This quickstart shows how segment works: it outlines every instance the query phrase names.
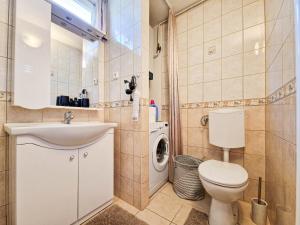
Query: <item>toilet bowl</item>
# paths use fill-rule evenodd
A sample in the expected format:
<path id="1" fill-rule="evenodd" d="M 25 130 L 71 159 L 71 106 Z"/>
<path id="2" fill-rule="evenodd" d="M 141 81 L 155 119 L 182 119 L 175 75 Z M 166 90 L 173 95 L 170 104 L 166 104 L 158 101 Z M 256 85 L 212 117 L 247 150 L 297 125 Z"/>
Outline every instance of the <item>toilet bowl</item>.
<path id="1" fill-rule="evenodd" d="M 241 198 L 244 191 L 248 185 L 248 173 L 244 168 L 239 165 L 231 163 L 214 160 L 209 160 L 200 164 L 198 170 L 200 179 L 204 187 L 208 194 L 212 197 L 212 201 L 210 209 L 209 218 L 209 225 L 235 225 L 236 223 L 233 215 L 232 204 Z"/>

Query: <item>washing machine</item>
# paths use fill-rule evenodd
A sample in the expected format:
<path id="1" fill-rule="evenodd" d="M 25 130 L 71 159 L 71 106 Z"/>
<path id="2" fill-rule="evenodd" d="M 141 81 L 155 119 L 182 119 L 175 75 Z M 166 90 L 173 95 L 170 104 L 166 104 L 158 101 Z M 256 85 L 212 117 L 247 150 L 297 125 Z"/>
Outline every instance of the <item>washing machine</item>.
<path id="1" fill-rule="evenodd" d="M 167 122 L 155 122 L 149 124 L 149 130 L 150 134 L 149 141 L 149 186 L 150 196 L 152 195 L 161 187 L 167 182 L 168 178 L 168 164 L 170 156 L 169 153 L 169 128 Z"/>

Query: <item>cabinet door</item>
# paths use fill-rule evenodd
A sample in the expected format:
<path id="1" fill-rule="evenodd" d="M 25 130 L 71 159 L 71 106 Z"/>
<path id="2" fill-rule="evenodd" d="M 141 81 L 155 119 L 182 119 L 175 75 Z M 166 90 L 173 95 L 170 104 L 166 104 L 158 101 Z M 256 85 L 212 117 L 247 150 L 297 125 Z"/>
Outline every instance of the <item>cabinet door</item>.
<path id="1" fill-rule="evenodd" d="M 50 105 L 50 73 L 51 75 L 50 64 L 51 60 L 50 53 L 50 39 L 51 17 L 51 5 L 48 1 L 34 0 L 15 0 L 15 29 L 14 52 L 14 76 L 13 89 L 14 93 L 13 104 L 19 106 L 26 108 L 35 109 L 44 108 Z"/>
<path id="2" fill-rule="evenodd" d="M 38 146 L 33 144 L 25 144 L 23 145 L 17 145 L 16 184 L 16 213 L 17 225 L 68 225 L 77 220 L 77 198 L 78 176 L 78 150 L 55 150 Z"/>
<path id="3" fill-rule="evenodd" d="M 113 198 L 113 134 L 107 134 L 101 139 L 97 142 L 85 148 L 79 150 L 79 218 L 84 216 L 101 206 L 105 203 L 109 201 Z"/>

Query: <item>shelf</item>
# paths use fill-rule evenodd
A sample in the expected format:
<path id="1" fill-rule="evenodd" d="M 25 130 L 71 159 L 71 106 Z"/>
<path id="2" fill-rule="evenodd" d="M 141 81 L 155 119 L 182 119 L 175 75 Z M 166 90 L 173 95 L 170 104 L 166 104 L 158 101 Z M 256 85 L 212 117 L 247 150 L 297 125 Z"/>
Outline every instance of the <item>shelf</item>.
<path id="1" fill-rule="evenodd" d="M 92 108 L 78 107 L 62 106 L 50 106 L 46 108 L 51 109 L 61 109 L 74 110 L 78 110 L 93 111 L 100 111 L 104 109 L 102 108 Z"/>

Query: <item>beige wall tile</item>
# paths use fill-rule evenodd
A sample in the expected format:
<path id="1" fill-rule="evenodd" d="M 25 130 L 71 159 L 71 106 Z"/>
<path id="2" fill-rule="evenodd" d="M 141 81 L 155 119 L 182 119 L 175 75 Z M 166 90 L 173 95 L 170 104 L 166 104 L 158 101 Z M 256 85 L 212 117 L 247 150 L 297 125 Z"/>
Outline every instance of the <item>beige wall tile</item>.
<path id="1" fill-rule="evenodd" d="M 132 180 L 133 180 L 134 176 L 134 157 L 133 155 L 125 154 L 121 153 L 120 163 L 120 173 L 121 177 L 126 178 Z"/>
<path id="2" fill-rule="evenodd" d="M 220 101 L 222 97 L 221 88 L 221 80 L 217 81 L 208 82 L 204 83 L 203 92 L 203 100 L 204 102 L 213 101 Z"/>
<path id="3" fill-rule="evenodd" d="M 253 51 L 245 53 L 244 56 L 244 74 L 247 75 L 263 73 L 265 72 L 265 60 L 264 62 L 265 54 L 264 49 L 260 49 L 260 50 Z"/>
<path id="4" fill-rule="evenodd" d="M 1 206 L 7 204 L 6 195 L 6 173 L 7 172 L 4 171 L 0 172 L 0 204 Z"/>
<path id="5" fill-rule="evenodd" d="M 30 110 L 18 107 L 12 106 L 9 104 L 7 107 L 7 122 L 42 122 L 43 116 L 42 114 L 42 110 Z M 63 119 L 63 113 L 62 115 L 62 121 Z"/>
<path id="6" fill-rule="evenodd" d="M 183 14 L 181 15 L 177 17 L 176 17 L 177 33 L 179 34 L 183 32 L 187 31 L 188 25 L 187 27 L 188 22 L 187 18 L 187 14 Z"/>
<path id="7" fill-rule="evenodd" d="M 245 143 L 246 143 L 245 152 L 246 154 L 263 155 L 264 157 L 265 153 L 265 131 L 246 131 Z"/>
<path id="8" fill-rule="evenodd" d="M 7 206 L 1 206 L 0 209 L 0 224 L 2 225 L 6 225 L 6 219 L 7 221 L 6 215 L 7 217 L 6 213 L 7 215 Z"/>
<path id="9" fill-rule="evenodd" d="M 202 25 L 197 27 L 196 27 L 192 29 L 188 30 L 188 48 L 189 48 L 199 45 L 203 45 L 203 27 Z"/>
<path id="10" fill-rule="evenodd" d="M 259 24 L 261 25 L 257 25 L 244 30 L 244 51 L 251 51 L 266 47 L 265 46 L 265 24 Z"/>
<path id="11" fill-rule="evenodd" d="M 180 109 L 180 113 L 181 127 L 188 127 L 188 109 L 182 109 L 184 108 Z"/>
<path id="12" fill-rule="evenodd" d="M 265 96 L 265 74 L 263 73 L 264 74 L 259 74 L 255 75 L 247 76 L 244 77 L 244 97 L 245 99 L 258 98 L 264 98 Z"/>
<path id="13" fill-rule="evenodd" d="M 134 151 L 133 151 L 135 156 L 138 156 L 143 157 L 148 155 L 149 154 L 148 149 L 149 143 L 149 133 L 147 132 L 134 132 L 133 142 L 134 140 L 133 147 Z"/>
<path id="14" fill-rule="evenodd" d="M 239 9 L 232 11 L 231 12 L 227 14 L 222 16 L 222 34 L 223 36 L 236 32 L 241 31 L 243 27 L 243 13 L 242 8 L 239 8 Z"/>
<path id="15" fill-rule="evenodd" d="M 134 160 L 133 165 L 134 163 L 133 174 L 133 179 L 135 183 L 139 183 L 140 185 L 141 181 L 141 176 L 142 166 L 141 157 L 135 156 L 134 155 Z M 140 192 L 139 195 L 140 197 Z"/>
<path id="16" fill-rule="evenodd" d="M 188 83 L 189 85 L 197 83 L 202 83 L 203 81 L 203 64 L 198 64 L 200 65 L 193 66 L 188 68 Z"/>
<path id="17" fill-rule="evenodd" d="M 263 180 L 265 180 L 265 157 L 261 155 L 255 155 L 245 154 L 244 157 L 244 165 L 249 175 L 249 178 L 256 179 L 258 179 L 258 177 L 262 177 Z"/>
<path id="18" fill-rule="evenodd" d="M 242 53 L 243 49 L 243 34 L 241 31 L 222 37 L 222 56 L 224 57 L 233 55 L 237 54 Z"/>
<path id="19" fill-rule="evenodd" d="M 132 205 L 133 205 L 133 193 L 134 189 L 133 187 L 134 185 L 133 180 L 131 180 L 127 178 L 121 176 L 120 181 L 120 197 L 125 201 Z"/>
<path id="20" fill-rule="evenodd" d="M 192 47 L 194 48 L 189 48 L 188 51 L 188 66 L 192 66 L 197 65 L 203 63 L 203 45 L 200 45 L 196 46 Z"/>
<path id="21" fill-rule="evenodd" d="M 188 101 L 188 90 L 187 86 L 182 86 L 184 87 L 179 87 L 179 103 L 182 104 L 187 103 Z"/>
<path id="22" fill-rule="evenodd" d="M 221 44 L 221 38 L 217 39 L 207 42 L 204 43 L 204 62 L 207 62 L 215 60 L 220 59 L 222 54 L 221 51 L 222 51 Z"/>
<path id="23" fill-rule="evenodd" d="M 230 12 L 234 10 L 242 7 L 243 3 L 243 1 L 241 0 L 222 0 L 222 14 L 225 14 Z"/>
<path id="24" fill-rule="evenodd" d="M 221 61 L 222 60 L 218 59 L 216 60 L 215 60 L 207 62 L 204 63 L 204 71 L 203 78 L 204 82 L 214 81 L 216 80 L 220 80 L 221 78 L 221 72 L 222 68 Z"/>
<path id="25" fill-rule="evenodd" d="M 183 145 L 186 146 L 188 145 L 188 128 L 181 128 L 181 137 L 182 141 L 181 139 Z"/>
<path id="26" fill-rule="evenodd" d="M 134 132 L 130 131 L 122 131 L 121 129 L 121 152 L 125 154 L 128 154 L 133 155 L 134 151 Z"/>
<path id="27" fill-rule="evenodd" d="M 178 71 L 178 78 L 179 86 L 187 86 L 188 80 L 188 68 L 186 67 L 187 68 L 183 68 Z"/>
<path id="28" fill-rule="evenodd" d="M 105 113 L 104 109 L 101 109 L 93 111 L 88 111 L 88 120 L 91 121 L 104 122 Z"/>
<path id="29" fill-rule="evenodd" d="M 197 108 L 193 109 L 187 109 L 187 113 L 188 127 L 202 127 L 200 122 L 203 115 L 204 115 L 203 112 L 202 108 Z"/>
<path id="30" fill-rule="evenodd" d="M 192 103 L 201 102 L 203 101 L 203 84 L 201 83 L 197 84 L 191 85 L 188 86 L 188 103 Z"/>
<path id="31" fill-rule="evenodd" d="M 252 106 L 248 107 L 245 107 L 245 126 L 246 130 L 265 130 L 265 106 Z"/>
<path id="32" fill-rule="evenodd" d="M 220 38 L 222 34 L 221 29 L 222 31 L 222 24 L 221 17 L 217 17 L 219 18 L 213 19 L 213 20 L 208 22 L 204 24 L 204 40 L 205 42 L 210 41 L 214 39 Z"/>
<path id="33" fill-rule="evenodd" d="M 184 32 L 177 35 L 177 44 L 178 52 L 186 51 L 188 44 L 188 32 Z"/>
<path id="34" fill-rule="evenodd" d="M 203 24 L 203 5 L 199 5 L 191 10 L 187 13 L 188 21 L 188 29 L 191 29 L 198 26 Z"/>
<path id="35" fill-rule="evenodd" d="M 243 76 L 243 55 L 241 54 L 237 54 L 239 55 L 235 55 L 224 58 L 222 58 L 222 79 L 232 78 L 236 77 L 240 77 Z"/>
<path id="36" fill-rule="evenodd" d="M 203 146 L 203 128 L 188 128 L 188 146 L 201 147 Z"/>
<path id="37" fill-rule="evenodd" d="M 180 51 L 182 52 L 178 52 L 178 67 L 179 69 L 186 68 L 188 64 L 188 55 L 187 51 Z"/>
<path id="38" fill-rule="evenodd" d="M 0 137 L 0 171 L 4 171 L 6 170 L 7 162 L 6 163 L 7 159 L 7 148 L 8 150 L 7 142 L 7 138 L 5 137 Z"/>
<path id="39" fill-rule="evenodd" d="M 222 100 L 241 99 L 243 98 L 243 79 L 241 78 L 235 78 L 231 79 L 226 79 L 222 80 Z"/>
<path id="40" fill-rule="evenodd" d="M 243 11 L 244 21 L 244 27 L 247 28 L 264 22 L 264 0 L 259 0 L 255 2 L 244 7 Z"/>
<path id="41" fill-rule="evenodd" d="M 209 0 L 211 1 L 206 1 L 204 4 L 204 23 L 212 20 L 213 19 L 218 17 L 221 16 L 222 1 L 220 0 Z"/>

